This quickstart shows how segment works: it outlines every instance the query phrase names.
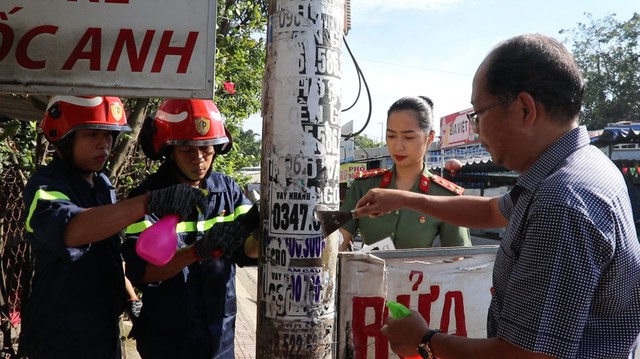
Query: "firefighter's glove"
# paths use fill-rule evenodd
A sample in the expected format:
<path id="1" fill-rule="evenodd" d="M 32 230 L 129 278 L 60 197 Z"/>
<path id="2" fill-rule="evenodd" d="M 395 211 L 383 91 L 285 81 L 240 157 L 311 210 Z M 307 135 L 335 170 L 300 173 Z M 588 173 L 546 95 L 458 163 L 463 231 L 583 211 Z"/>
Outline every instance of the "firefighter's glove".
<path id="1" fill-rule="evenodd" d="M 207 200 L 205 194 L 201 189 L 185 184 L 178 184 L 166 188 L 150 191 L 148 197 L 147 209 L 148 213 L 152 213 L 160 217 L 170 214 L 178 214 L 182 220 L 186 219 L 196 208 L 199 212 L 203 210 L 207 207 Z"/>
<path id="2" fill-rule="evenodd" d="M 236 221 L 241 223 L 249 232 L 251 236 L 255 238 L 256 240 L 261 241 L 262 235 L 260 224 L 260 213 L 259 208 L 257 203 L 251 207 L 249 211 L 239 216 Z"/>
<path id="3" fill-rule="evenodd" d="M 252 234 L 238 221 L 226 222 L 216 223 L 211 229 L 204 233 L 204 237 L 193 244 L 194 254 L 198 260 L 205 260 L 211 258 L 216 258 L 223 255 L 229 259 L 237 249 L 244 246 L 245 241 Z"/>

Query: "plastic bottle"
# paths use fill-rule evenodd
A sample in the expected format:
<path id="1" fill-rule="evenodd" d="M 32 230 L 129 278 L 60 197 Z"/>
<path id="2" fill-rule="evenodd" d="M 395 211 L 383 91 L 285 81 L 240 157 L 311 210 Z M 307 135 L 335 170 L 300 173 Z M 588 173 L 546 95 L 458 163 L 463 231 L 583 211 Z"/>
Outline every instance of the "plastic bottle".
<path id="1" fill-rule="evenodd" d="M 136 245 L 136 252 L 144 259 L 153 265 L 160 266 L 164 265 L 170 261 L 175 254 L 177 246 L 177 241 L 176 226 L 179 220 L 179 215 L 172 214 L 163 217 L 155 223 L 140 233 Z"/>
<path id="2" fill-rule="evenodd" d="M 402 304 L 394 301 L 388 301 L 387 300 L 386 305 L 389 309 L 390 313 L 390 316 L 395 319 L 399 319 L 404 318 L 412 314 L 412 311 Z"/>
<path id="3" fill-rule="evenodd" d="M 408 308 L 402 304 L 394 301 L 387 301 L 385 305 L 389 308 L 390 316 L 395 319 L 399 319 L 407 317 L 411 315 L 412 311 Z M 409 357 L 405 357 L 405 359 L 421 359 L 420 355 Z"/>

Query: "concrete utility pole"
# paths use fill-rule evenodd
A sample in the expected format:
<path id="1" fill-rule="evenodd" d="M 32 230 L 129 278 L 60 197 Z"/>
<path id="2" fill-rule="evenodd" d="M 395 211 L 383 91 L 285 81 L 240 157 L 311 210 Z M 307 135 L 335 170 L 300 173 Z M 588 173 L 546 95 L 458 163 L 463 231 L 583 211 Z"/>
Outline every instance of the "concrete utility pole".
<path id="1" fill-rule="evenodd" d="M 267 33 L 267 61 L 263 94 L 263 131 L 261 203 L 264 232 L 258 274 L 257 358 L 335 358 L 336 270 L 338 247 L 337 233 L 325 238 L 313 214 L 316 204 L 322 204 L 331 209 L 339 209 L 339 158 L 341 91 L 341 48 L 344 23 L 344 0 L 271 0 Z"/>

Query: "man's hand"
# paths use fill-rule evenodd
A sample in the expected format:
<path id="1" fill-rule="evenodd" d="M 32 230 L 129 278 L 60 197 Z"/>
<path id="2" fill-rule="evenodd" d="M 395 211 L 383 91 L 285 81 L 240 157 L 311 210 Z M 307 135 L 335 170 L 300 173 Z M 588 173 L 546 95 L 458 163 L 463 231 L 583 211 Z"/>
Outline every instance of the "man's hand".
<path id="1" fill-rule="evenodd" d="M 160 217 L 170 214 L 178 214 L 183 221 L 192 213 L 194 209 L 204 210 L 207 205 L 207 200 L 205 195 L 201 189 L 185 184 L 178 184 L 166 188 L 150 191 L 148 197 L 147 209 L 148 213 L 152 213 Z"/>
<path id="2" fill-rule="evenodd" d="M 403 199 L 413 192 L 394 189 L 387 189 L 375 188 L 368 191 L 358 202 L 355 209 L 355 217 L 362 217 L 367 216 L 374 217 L 378 217 L 389 213 L 400 208 Z"/>
<path id="3" fill-rule="evenodd" d="M 235 250 L 244 245 L 245 241 L 249 237 L 250 233 L 240 222 L 236 221 L 216 223 L 212 228 L 205 233 L 204 237 L 192 245 L 198 260 L 204 260 L 221 255 L 215 252 L 221 251 L 228 259 L 232 256 Z"/>
<path id="4" fill-rule="evenodd" d="M 395 353 L 404 357 L 413 357 L 417 355 L 417 348 L 422 338 L 429 330 L 427 323 L 418 311 L 413 310 L 410 316 L 399 319 L 388 318 L 386 324 L 380 331 L 386 336 L 389 341 L 391 348 Z"/>

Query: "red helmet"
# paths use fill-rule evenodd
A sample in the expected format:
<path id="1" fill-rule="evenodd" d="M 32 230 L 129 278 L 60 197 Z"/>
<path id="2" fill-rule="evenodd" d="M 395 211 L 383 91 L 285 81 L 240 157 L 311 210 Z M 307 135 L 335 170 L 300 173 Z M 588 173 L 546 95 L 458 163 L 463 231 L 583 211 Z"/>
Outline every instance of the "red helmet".
<path id="1" fill-rule="evenodd" d="M 41 126 L 42 131 L 49 142 L 54 143 L 59 141 L 69 134 L 80 129 L 97 129 L 124 132 L 132 131 L 126 122 L 126 116 L 122 102 L 118 97 L 99 97 L 54 96 L 50 101 L 47 107 Z"/>
<path id="2" fill-rule="evenodd" d="M 225 127 L 222 117 L 217 107 L 211 100 L 190 99 L 168 99 L 163 101 L 156 113 L 146 118 L 141 133 L 141 141 L 145 154 L 152 159 L 159 159 L 162 155 L 162 151 L 166 146 L 177 145 L 202 146 L 212 145 L 216 146 L 216 154 L 225 154 L 231 149 L 232 140 L 229 132 Z"/>

